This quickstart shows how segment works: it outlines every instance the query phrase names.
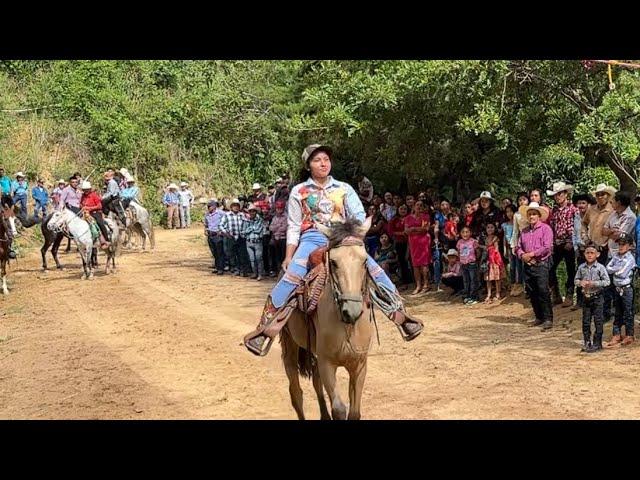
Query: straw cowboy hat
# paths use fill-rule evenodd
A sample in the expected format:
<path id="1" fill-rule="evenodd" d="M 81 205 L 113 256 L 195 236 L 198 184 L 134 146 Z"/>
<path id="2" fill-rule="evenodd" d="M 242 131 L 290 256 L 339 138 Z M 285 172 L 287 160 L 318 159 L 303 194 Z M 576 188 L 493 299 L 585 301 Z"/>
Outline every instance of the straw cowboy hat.
<path id="1" fill-rule="evenodd" d="M 177 191 L 178 187 L 175 183 L 171 183 L 168 187 L 168 189 L 176 189 Z"/>
<path id="2" fill-rule="evenodd" d="M 252 190 L 260 190 L 262 188 L 260 184 L 258 183 L 254 183 L 252 187 Z"/>
<path id="3" fill-rule="evenodd" d="M 64 179 L 60 179 L 57 183 L 59 184 L 57 185 L 64 184 L 66 185 L 66 181 Z"/>
<path id="4" fill-rule="evenodd" d="M 569 185 L 562 181 L 558 182 L 553 183 L 552 190 L 547 190 L 547 192 L 546 192 L 548 196 L 553 196 L 557 194 L 558 193 L 565 191 L 569 193 L 569 192 L 573 191 L 573 186 Z"/>
<path id="5" fill-rule="evenodd" d="M 548 217 L 549 213 L 546 209 L 541 207 L 537 202 L 532 202 L 528 205 L 524 205 L 519 208 L 519 212 L 523 218 L 528 218 L 527 211 L 534 210 L 538 212 L 540 216 L 542 221 L 545 221 Z"/>
<path id="6" fill-rule="evenodd" d="M 231 206 L 235 204 L 240 205 L 240 202 L 238 198 L 235 198 L 230 201 L 229 206 Z"/>
<path id="7" fill-rule="evenodd" d="M 23 172 L 17 172 L 15 176 L 17 177 L 15 178 L 25 178 L 25 176 Z"/>
<path id="8" fill-rule="evenodd" d="M 447 251 L 447 256 L 454 256 L 459 257 L 459 253 L 454 249 L 449 249 L 448 253 Z"/>
<path id="9" fill-rule="evenodd" d="M 81 189 L 83 190 L 90 189 L 92 188 L 91 183 L 85 180 L 85 181 L 82 182 Z"/>
<path id="10" fill-rule="evenodd" d="M 609 186 L 604 183 L 599 183 L 601 184 L 598 184 L 594 192 L 592 193 L 595 195 L 598 193 L 603 193 L 601 192 L 607 193 L 612 197 L 618 191 L 613 187 Z"/>
<path id="11" fill-rule="evenodd" d="M 186 186 L 188 186 L 188 183 L 183 181 L 183 182 L 180 183 L 180 185 L 181 187 Z"/>

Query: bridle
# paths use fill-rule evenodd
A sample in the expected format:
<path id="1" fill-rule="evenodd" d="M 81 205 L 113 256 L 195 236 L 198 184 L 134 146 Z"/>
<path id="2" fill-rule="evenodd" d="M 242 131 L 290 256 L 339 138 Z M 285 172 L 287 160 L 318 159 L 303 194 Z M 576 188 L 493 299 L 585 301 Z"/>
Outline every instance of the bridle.
<path id="1" fill-rule="evenodd" d="M 331 250 L 345 246 L 364 246 L 363 240 L 353 236 L 349 236 L 336 245 L 330 247 L 327 253 L 327 267 L 329 275 L 329 279 L 331 286 L 335 303 L 337 305 L 341 320 L 344 323 L 351 324 L 355 323 L 355 320 L 345 318 L 342 307 L 347 302 L 358 302 L 363 303 L 365 300 L 365 295 L 368 289 L 368 272 L 365 262 L 361 292 L 357 294 L 348 294 L 342 293 L 339 282 L 335 276 L 334 270 L 332 267 Z"/>

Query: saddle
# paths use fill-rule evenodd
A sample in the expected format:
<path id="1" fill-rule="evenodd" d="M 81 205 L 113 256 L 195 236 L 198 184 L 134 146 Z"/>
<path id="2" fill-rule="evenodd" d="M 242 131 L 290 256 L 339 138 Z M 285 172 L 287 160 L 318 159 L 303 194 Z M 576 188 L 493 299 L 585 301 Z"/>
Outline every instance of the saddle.
<path id="1" fill-rule="evenodd" d="M 297 308 L 308 317 L 312 317 L 316 312 L 319 299 L 323 292 L 326 285 L 327 275 L 326 263 L 325 260 L 328 249 L 327 247 L 320 247 L 312 252 L 309 257 L 310 270 L 303 278 L 294 293 L 297 303 Z"/>

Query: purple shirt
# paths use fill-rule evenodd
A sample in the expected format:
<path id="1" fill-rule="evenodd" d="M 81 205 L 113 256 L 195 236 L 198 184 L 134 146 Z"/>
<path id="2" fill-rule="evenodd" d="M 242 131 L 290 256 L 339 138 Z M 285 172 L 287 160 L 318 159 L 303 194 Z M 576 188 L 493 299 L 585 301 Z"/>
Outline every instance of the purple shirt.
<path id="1" fill-rule="evenodd" d="M 219 233 L 219 228 L 220 222 L 222 218 L 225 214 L 222 210 L 216 208 L 214 212 L 206 214 L 204 224 L 205 222 L 205 228 L 210 232 L 215 233 Z"/>
<path id="2" fill-rule="evenodd" d="M 82 195 L 82 190 L 77 190 L 70 186 L 67 186 L 62 192 L 60 195 L 60 200 L 58 205 L 58 209 L 62 209 L 64 206 L 69 205 L 80 209 L 80 202 Z"/>
<path id="3" fill-rule="evenodd" d="M 522 231 L 517 244 L 516 254 L 520 259 L 523 254 L 533 252 L 535 261 L 540 262 L 546 260 L 551 256 L 553 245 L 553 232 L 550 226 L 540 221 L 534 227 L 528 226 Z"/>

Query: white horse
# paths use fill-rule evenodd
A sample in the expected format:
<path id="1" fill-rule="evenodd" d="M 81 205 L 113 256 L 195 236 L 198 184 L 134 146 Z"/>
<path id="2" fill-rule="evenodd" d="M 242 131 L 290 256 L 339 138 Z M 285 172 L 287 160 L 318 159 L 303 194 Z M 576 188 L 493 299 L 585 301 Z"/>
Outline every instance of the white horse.
<path id="1" fill-rule="evenodd" d="M 146 242 L 148 237 L 151 246 L 151 250 L 155 250 L 155 240 L 153 226 L 149 212 L 139 203 L 135 200 L 132 200 L 127 210 L 135 212 L 129 225 L 129 218 L 127 227 L 124 232 L 125 236 L 124 241 L 125 248 L 130 248 L 133 235 L 136 232 L 142 239 L 142 251 L 146 250 Z"/>
<path id="2" fill-rule="evenodd" d="M 48 223 L 47 228 L 53 231 L 62 231 L 64 228 L 73 238 L 78 245 L 83 264 L 83 272 L 82 279 L 93 279 L 93 267 L 92 262 L 93 240 L 89 224 L 75 213 L 67 208 L 61 210 L 53 213 Z"/>

